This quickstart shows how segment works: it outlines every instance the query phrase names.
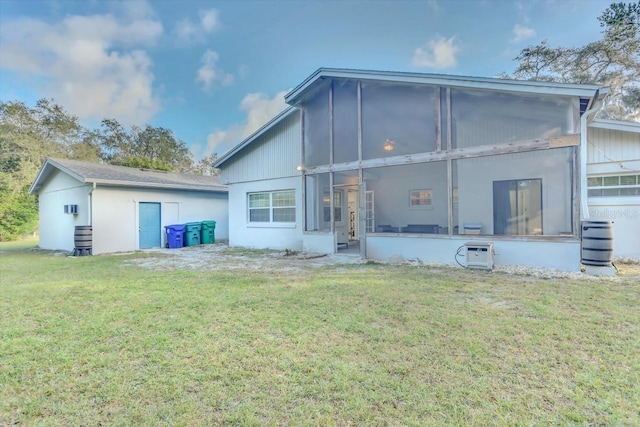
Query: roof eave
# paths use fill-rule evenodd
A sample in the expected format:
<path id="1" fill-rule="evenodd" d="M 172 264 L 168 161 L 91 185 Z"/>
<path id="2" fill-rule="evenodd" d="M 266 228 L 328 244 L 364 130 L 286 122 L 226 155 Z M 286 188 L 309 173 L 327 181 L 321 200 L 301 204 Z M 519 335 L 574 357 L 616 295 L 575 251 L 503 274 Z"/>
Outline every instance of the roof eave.
<path id="1" fill-rule="evenodd" d="M 228 192 L 228 188 L 225 186 L 208 186 L 172 184 L 154 183 L 130 181 L 95 179 L 87 178 L 86 183 L 95 183 L 95 185 L 118 187 L 123 187 L 156 188 L 183 190 L 213 192 L 217 192 L 224 193 Z"/>
<path id="2" fill-rule="evenodd" d="M 45 162 L 40 169 L 36 178 L 32 184 L 29 190 L 29 194 L 34 195 L 38 193 L 44 182 L 48 178 L 52 171 L 52 169 L 58 169 L 69 175 L 82 183 L 88 182 L 81 176 L 65 167 L 51 158 L 46 158 Z"/>
<path id="3" fill-rule="evenodd" d="M 609 129 L 627 132 L 640 133 L 640 123 L 636 122 L 602 119 L 596 118 L 588 125 L 593 128 Z"/>
<path id="4" fill-rule="evenodd" d="M 370 80 L 407 83 L 416 83 L 480 89 L 501 90 L 513 92 L 547 94 L 555 95 L 589 97 L 593 96 L 596 90 L 600 89 L 601 96 L 608 94 L 608 88 L 602 88 L 594 84 L 573 84 L 533 81 L 528 81 L 478 77 L 400 72 L 366 71 L 343 69 L 332 69 L 320 68 L 285 96 L 285 102 L 290 105 L 295 105 L 299 104 L 304 95 L 310 87 L 314 86 L 318 80 L 325 78 L 346 78 L 362 80 Z"/>

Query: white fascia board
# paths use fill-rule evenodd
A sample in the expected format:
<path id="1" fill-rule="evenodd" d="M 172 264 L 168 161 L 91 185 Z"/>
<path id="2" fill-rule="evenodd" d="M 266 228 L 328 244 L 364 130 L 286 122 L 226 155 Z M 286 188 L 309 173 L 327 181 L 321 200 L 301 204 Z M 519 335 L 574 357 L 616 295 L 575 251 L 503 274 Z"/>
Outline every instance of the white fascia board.
<path id="1" fill-rule="evenodd" d="M 628 132 L 636 133 L 640 133 L 640 123 L 636 122 L 602 119 L 596 119 L 590 123 L 588 127 L 594 128 L 607 129 Z"/>
<path id="2" fill-rule="evenodd" d="M 48 177 L 49 177 L 55 168 L 61 171 L 82 183 L 86 183 L 84 178 L 60 164 L 49 158 L 47 158 L 44 163 L 29 190 L 29 194 L 36 195 Z"/>
<path id="3" fill-rule="evenodd" d="M 391 82 L 424 84 L 479 89 L 524 93 L 569 96 L 592 97 L 598 88 L 602 97 L 608 93 L 608 89 L 592 84 L 573 84 L 537 81 L 528 81 L 477 77 L 435 74 L 399 72 L 367 71 L 340 69 L 327 69 L 321 68 L 314 73 L 285 96 L 285 101 L 291 105 L 296 105 L 309 87 L 314 85 L 317 80 L 324 78 L 340 78 L 360 80 L 370 80 Z"/>
<path id="4" fill-rule="evenodd" d="M 121 187 L 140 188 L 169 189 L 211 192 L 227 193 L 229 189 L 225 186 L 220 186 L 216 187 L 206 186 L 188 185 L 170 184 L 126 181 L 93 179 L 88 179 L 83 182 L 103 186 Z"/>
<path id="5" fill-rule="evenodd" d="M 240 151 L 253 142 L 289 116 L 297 110 L 293 107 L 289 106 L 273 118 L 251 135 L 229 150 L 225 153 L 214 163 L 213 167 L 218 168 L 224 163 Z"/>

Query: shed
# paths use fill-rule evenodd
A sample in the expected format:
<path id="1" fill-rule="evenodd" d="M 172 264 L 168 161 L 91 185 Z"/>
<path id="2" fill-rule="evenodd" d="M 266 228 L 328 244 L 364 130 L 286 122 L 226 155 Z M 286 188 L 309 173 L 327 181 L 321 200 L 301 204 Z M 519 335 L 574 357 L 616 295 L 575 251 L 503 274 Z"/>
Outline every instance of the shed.
<path id="1" fill-rule="evenodd" d="M 92 253 L 97 254 L 127 251 L 166 246 L 165 225 L 208 220 L 216 221 L 216 239 L 228 240 L 228 194 L 227 187 L 218 183 L 216 177 L 184 174 L 63 159 L 47 158 L 30 189 L 30 193 L 38 195 L 39 203 L 39 215 L 40 247 L 44 249 L 73 250 L 75 226 L 92 226 Z"/>

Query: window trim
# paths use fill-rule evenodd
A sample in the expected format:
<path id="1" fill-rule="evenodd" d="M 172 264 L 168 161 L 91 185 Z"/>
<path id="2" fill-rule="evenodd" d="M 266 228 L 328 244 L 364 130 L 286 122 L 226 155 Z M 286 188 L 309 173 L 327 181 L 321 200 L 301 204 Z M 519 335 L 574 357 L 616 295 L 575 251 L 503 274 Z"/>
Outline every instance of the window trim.
<path id="1" fill-rule="evenodd" d="M 425 188 L 423 189 L 415 189 L 409 190 L 409 209 L 434 209 L 433 198 L 433 188 Z M 423 198 L 419 196 L 414 199 L 413 194 L 416 193 L 421 193 L 423 192 L 428 193 L 428 196 L 423 199 Z M 413 200 L 428 200 L 430 204 L 413 204 Z"/>
<path id="2" fill-rule="evenodd" d="M 247 226 L 264 226 L 266 225 L 274 227 L 288 227 L 295 226 L 297 222 L 297 206 L 295 189 L 286 189 L 282 190 L 263 191 L 253 192 L 247 192 Z M 294 215 L 294 221 L 274 221 L 274 210 L 278 209 L 293 209 Z M 274 195 L 280 193 L 288 193 L 289 191 L 293 196 L 293 204 L 285 206 L 274 206 Z M 269 209 L 269 221 L 251 221 L 251 211 L 254 209 Z M 251 196 L 256 195 L 266 195 L 267 193 L 269 197 L 269 206 L 251 207 Z"/>
<path id="3" fill-rule="evenodd" d="M 622 197 L 636 197 L 640 196 L 640 174 L 623 174 L 621 175 L 606 175 L 588 176 L 587 181 L 587 191 L 588 197 L 599 198 Z M 622 184 L 622 177 L 635 177 L 636 183 L 634 184 Z M 617 178 L 617 185 L 606 185 L 605 180 L 612 178 Z M 621 194 L 621 190 L 626 190 L 628 189 L 635 189 L 636 194 Z M 590 185 L 590 181 L 597 179 L 600 181 L 598 185 Z M 604 194 L 605 189 L 609 191 L 613 190 L 618 194 Z M 601 194 L 593 194 L 598 192 Z"/>

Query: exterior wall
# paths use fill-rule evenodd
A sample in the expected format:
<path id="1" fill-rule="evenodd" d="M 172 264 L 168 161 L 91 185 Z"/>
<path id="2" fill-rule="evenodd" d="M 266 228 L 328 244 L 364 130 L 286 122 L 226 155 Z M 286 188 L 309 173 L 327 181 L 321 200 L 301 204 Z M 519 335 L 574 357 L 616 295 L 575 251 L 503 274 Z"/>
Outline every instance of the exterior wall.
<path id="1" fill-rule="evenodd" d="M 229 245 L 238 246 L 254 248 L 263 248 L 282 249 L 303 250 L 302 217 L 301 177 L 296 177 L 256 181 L 233 184 L 229 185 L 229 207 L 231 214 L 229 218 Z M 296 224 L 250 224 L 248 220 L 248 193 L 255 192 L 285 190 L 295 189 L 296 195 Z"/>
<path id="2" fill-rule="evenodd" d="M 455 262 L 455 256 L 459 247 L 469 241 L 488 242 L 494 242 L 494 260 L 496 266 L 517 265 L 524 265 L 530 267 L 549 268 L 567 271 L 580 271 L 580 241 L 566 239 L 554 241 L 514 240 L 494 240 L 489 237 L 472 239 L 468 236 L 457 238 L 440 238 L 415 236 L 411 237 L 387 236 L 367 236 L 367 257 L 373 259 L 384 260 L 398 255 L 405 259 L 418 259 L 424 262 L 443 263 L 450 263 Z M 465 262 L 464 255 L 458 259 L 464 266 Z"/>
<path id="3" fill-rule="evenodd" d="M 296 169 L 301 162 L 301 144 L 299 112 L 295 112 L 268 131 L 260 140 L 253 143 L 237 156 L 225 163 L 224 167 L 221 171 L 220 182 L 225 183 L 235 183 L 296 176 L 300 176 Z"/>
<path id="4" fill-rule="evenodd" d="M 640 202 L 639 197 L 600 197 L 600 198 L 589 198 L 589 209 L 590 219 L 596 221 L 613 221 L 614 249 L 613 254 L 615 258 L 628 258 L 640 260 Z"/>
<path id="5" fill-rule="evenodd" d="M 54 171 L 39 193 L 39 231 L 40 237 L 39 246 L 44 249 L 72 251 L 75 247 L 74 240 L 75 226 L 86 225 L 90 224 L 89 219 L 90 214 L 89 203 L 89 196 L 92 186 L 83 183 L 60 171 Z M 78 215 L 64 214 L 64 207 L 68 204 L 78 204 Z"/>
<path id="6" fill-rule="evenodd" d="M 624 132 L 612 129 L 592 128 L 588 129 L 589 140 L 587 161 L 591 168 L 597 164 L 604 164 L 611 163 L 613 158 L 618 161 L 629 160 L 640 160 L 640 133 Z M 615 164 L 618 168 L 617 172 L 621 172 L 619 166 Z"/>
<path id="7" fill-rule="evenodd" d="M 594 128 L 589 128 L 588 162 L 587 169 L 588 176 L 638 174 L 640 170 L 640 132 L 626 132 L 614 129 Z M 612 221 L 614 238 L 614 258 L 628 258 L 640 260 L 640 196 L 621 196 L 617 197 L 589 197 L 588 201 L 589 211 L 589 218 L 593 220 Z M 620 167 L 620 162 L 624 162 L 625 169 Z"/>
<path id="8" fill-rule="evenodd" d="M 162 244 L 166 244 L 166 238 L 164 226 L 178 223 L 195 222 L 206 220 L 216 220 L 215 240 L 228 240 L 229 221 L 227 194 L 178 190 L 163 190 L 111 187 L 98 187 L 93 191 L 93 254 L 138 250 L 139 246 L 138 226 L 139 221 L 138 206 L 139 202 L 156 202 L 161 203 L 161 224 Z"/>

